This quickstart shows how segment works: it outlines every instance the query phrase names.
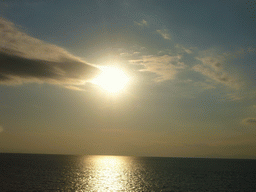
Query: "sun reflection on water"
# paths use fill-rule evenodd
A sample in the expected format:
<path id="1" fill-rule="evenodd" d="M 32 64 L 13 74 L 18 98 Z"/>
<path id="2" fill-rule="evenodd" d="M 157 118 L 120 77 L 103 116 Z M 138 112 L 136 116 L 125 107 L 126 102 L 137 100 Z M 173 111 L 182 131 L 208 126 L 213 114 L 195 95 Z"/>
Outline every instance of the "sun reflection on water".
<path id="1" fill-rule="evenodd" d="M 92 159 L 92 168 L 90 172 L 90 178 L 88 182 L 88 184 L 90 187 L 91 191 L 125 191 L 127 187 L 128 175 L 127 171 L 129 170 L 128 163 L 129 159 L 128 157 L 112 156 L 93 156 Z"/>

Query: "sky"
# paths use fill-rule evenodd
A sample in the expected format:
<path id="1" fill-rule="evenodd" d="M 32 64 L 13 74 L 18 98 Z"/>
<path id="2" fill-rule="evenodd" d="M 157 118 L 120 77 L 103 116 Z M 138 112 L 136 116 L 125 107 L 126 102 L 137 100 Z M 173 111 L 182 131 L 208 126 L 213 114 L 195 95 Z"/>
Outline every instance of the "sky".
<path id="1" fill-rule="evenodd" d="M 256 158 L 256 35 L 256 2 L 241 0 L 210 0 L 206 1 L 198 0 L 170 1 L 136 0 L 54 1 L 42 0 L 30 1 L 6 0 L 0 2 L 0 153 L 27 153 L 147 156 L 170 157 L 235 158 Z M 92 82 L 107 66 L 111 66 L 123 71 L 130 80 L 122 90 L 115 93 L 107 92 L 104 87 Z M 119 82 L 118 78 L 113 82 Z"/>

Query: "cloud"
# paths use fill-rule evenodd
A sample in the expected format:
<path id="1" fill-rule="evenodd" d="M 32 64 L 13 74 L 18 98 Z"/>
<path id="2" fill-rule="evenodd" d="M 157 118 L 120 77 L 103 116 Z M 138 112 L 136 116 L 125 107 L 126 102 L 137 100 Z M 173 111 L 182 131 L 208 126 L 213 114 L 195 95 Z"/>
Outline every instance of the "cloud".
<path id="1" fill-rule="evenodd" d="M 78 57 L 75 56 L 69 53 L 64 49 L 51 44 L 48 44 L 38 39 L 32 37 L 21 31 L 12 23 L 0 17 L 0 84 L 19 84 L 27 82 L 45 82 L 55 84 L 71 84 L 75 85 L 82 84 L 94 77 L 99 73 L 99 69 L 91 65 L 86 63 Z"/>
<path id="2" fill-rule="evenodd" d="M 252 52 L 256 52 L 256 48 L 249 47 L 247 50 L 247 52 L 250 52 L 248 53 Z"/>
<path id="3" fill-rule="evenodd" d="M 120 56 L 127 57 L 132 55 L 132 54 L 125 52 L 124 53 L 120 53 Z"/>
<path id="4" fill-rule="evenodd" d="M 242 122 L 245 124 L 250 125 L 256 125 L 256 118 L 246 118 L 245 120 L 244 118 Z"/>
<path id="5" fill-rule="evenodd" d="M 144 18 L 141 22 L 135 22 L 137 21 L 133 22 L 137 25 L 142 26 L 147 26 L 148 24 L 146 20 L 145 22 Z"/>
<path id="6" fill-rule="evenodd" d="M 78 91 L 85 91 L 85 89 L 82 89 L 82 88 L 70 85 L 66 85 L 68 86 L 64 86 L 65 88 Z"/>
<path id="7" fill-rule="evenodd" d="M 244 99 L 244 96 L 242 96 L 237 93 L 231 93 L 226 95 L 228 100 L 232 101 L 236 101 Z"/>
<path id="8" fill-rule="evenodd" d="M 201 61 L 202 64 L 198 64 L 193 67 L 192 69 L 195 71 L 199 72 L 205 76 L 216 82 L 221 83 L 226 86 L 233 88 L 238 89 L 241 87 L 241 84 L 233 77 L 226 72 L 223 67 L 223 59 L 219 57 L 215 56 L 211 56 L 209 57 L 200 57 L 202 58 L 197 57 L 196 59 L 200 61 Z"/>
<path id="9" fill-rule="evenodd" d="M 188 54 L 192 54 L 193 52 L 192 53 L 191 49 L 186 48 L 183 46 L 179 44 L 178 44 L 174 47 L 176 48 L 182 52 L 184 52 Z"/>
<path id="10" fill-rule="evenodd" d="M 207 90 L 212 89 L 214 89 L 217 88 L 213 85 L 208 83 L 202 82 L 195 82 L 194 85 L 202 88 Z"/>
<path id="11" fill-rule="evenodd" d="M 143 65 L 144 67 L 144 69 L 139 70 L 142 71 L 146 71 L 154 73 L 159 76 L 155 79 L 158 82 L 174 79 L 178 69 L 183 69 L 185 68 L 185 64 L 182 62 L 180 62 L 181 56 L 182 55 L 174 56 L 166 55 L 160 56 L 156 56 L 151 55 L 147 56 L 142 56 L 142 58 L 137 60 L 131 60 L 128 62 L 135 64 Z"/>
<path id="12" fill-rule="evenodd" d="M 169 33 L 167 29 L 163 29 L 165 30 L 157 30 L 158 33 L 165 39 L 166 39 L 170 40 L 171 38 Z"/>
<path id="13" fill-rule="evenodd" d="M 4 131 L 2 130 L 4 130 L 2 126 L 0 124 L 0 133 Z"/>

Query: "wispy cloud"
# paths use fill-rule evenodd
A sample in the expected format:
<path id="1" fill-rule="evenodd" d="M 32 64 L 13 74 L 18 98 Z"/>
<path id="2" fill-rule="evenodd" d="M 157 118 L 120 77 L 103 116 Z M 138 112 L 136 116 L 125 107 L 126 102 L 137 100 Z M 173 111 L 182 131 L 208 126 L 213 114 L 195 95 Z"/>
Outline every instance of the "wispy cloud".
<path id="1" fill-rule="evenodd" d="M 183 69 L 185 68 L 185 64 L 182 62 L 180 62 L 181 56 L 182 55 L 172 56 L 168 55 L 158 56 L 148 55 L 150 56 L 142 56 L 142 58 L 137 60 L 131 60 L 128 62 L 135 64 L 139 64 L 144 66 L 144 69 L 139 70 L 142 71 L 146 71 L 154 73 L 159 76 L 155 79 L 158 82 L 174 79 L 179 69 Z"/>
<path id="2" fill-rule="evenodd" d="M 211 56 L 209 57 L 200 57 L 202 58 L 197 57 L 196 59 L 200 61 L 201 61 L 202 64 L 198 64 L 193 67 L 192 69 L 195 71 L 199 72 L 203 75 L 207 77 L 216 82 L 221 83 L 226 86 L 237 89 L 241 87 L 241 83 L 235 78 L 226 72 L 223 66 L 223 62 L 224 62 L 222 58 L 216 56 L 216 57 Z"/>
<path id="3" fill-rule="evenodd" d="M 120 56 L 125 57 L 131 56 L 132 54 L 125 52 L 124 53 L 120 53 Z"/>
<path id="4" fill-rule="evenodd" d="M 239 93 L 230 93 L 225 96 L 227 96 L 227 100 L 234 101 L 236 101 L 244 99 L 244 96 L 239 95 Z"/>
<path id="5" fill-rule="evenodd" d="M 165 39 L 166 39 L 170 40 L 171 38 L 171 37 L 167 29 L 163 29 L 165 30 L 155 30 Z"/>
<path id="6" fill-rule="evenodd" d="M 199 87 L 200 87 L 207 90 L 211 89 L 215 89 L 216 87 L 213 85 L 208 83 L 202 82 L 196 82 L 192 85 Z"/>
<path id="7" fill-rule="evenodd" d="M 65 88 L 78 91 L 84 91 L 86 90 L 79 87 L 70 85 L 66 85 L 68 86 L 64 86 Z"/>
<path id="8" fill-rule="evenodd" d="M 147 26 L 148 24 L 148 22 L 143 19 L 141 22 L 135 22 L 137 21 L 133 22 L 137 25 L 142 26 Z"/>
<path id="9" fill-rule="evenodd" d="M 38 39 L 34 38 L 19 30 L 17 28 L 14 24 L 0 17 L 0 83 L 5 84 L 20 84 L 26 82 L 45 82 L 55 84 L 81 84 L 98 74 L 99 70 L 95 67 L 86 63 L 78 57 L 71 54 L 62 48 L 44 42 Z"/>
<path id="10" fill-rule="evenodd" d="M 250 52 L 248 53 L 253 52 L 255 53 L 256 52 L 256 48 L 249 47 L 248 49 L 247 47 L 247 52 Z"/>
<path id="11" fill-rule="evenodd" d="M 2 126 L 0 124 L 0 133 L 4 131 L 2 130 L 4 130 Z"/>
<path id="12" fill-rule="evenodd" d="M 193 53 L 191 49 L 186 48 L 182 45 L 178 44 L 174 47 L 176 48 L 182 52 L 184 52 L 188 54 L 192 54 Z"/>
<path id="13" fill-rule="evenodd" d="M 255 100 L 256 92 L 256 90 L 250 87 L 247 87 L 246 83 L 245 85 L 238 89 L 229 90 L 229 91 L 228 95 L 227 93 L 224 99 L 228 101 L 237 101 L 246 99 L 249 100 Z"/>
<path id="14" fill-rule="evenodd" d="M 135 51 L 131 53 L 126 52 L 120 53 L 120 56 L 123 57 L 130 57 L 131 56 L 138 55 L 141 53 L 139 52 Z"/>
<path id="15" fill-rule="evenodd" d="M 246 118 L 245 120 L 244 118 L 242 122 L 245 124 L 250 125 L 255 125 L 256 127 L 256 118 Z"/>
<path id="16" fill-rule="evenodd" d="M 242 58 L 247 55 L 251 53 L 256 53 L 256 48 L 251 47 L 241 48 L 242 47 L 238 48 L 234 51 L 232 52 L 228 52 L 224 53 L 225 56 L 230 59 Z"/>

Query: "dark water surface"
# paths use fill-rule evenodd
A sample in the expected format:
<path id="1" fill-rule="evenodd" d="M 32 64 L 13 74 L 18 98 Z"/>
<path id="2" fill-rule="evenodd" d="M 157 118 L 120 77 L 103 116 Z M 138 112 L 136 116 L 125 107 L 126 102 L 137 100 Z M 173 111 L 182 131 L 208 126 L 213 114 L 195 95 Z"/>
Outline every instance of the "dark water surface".
<path id="1" fill-rule="evenodd" d="M 245 192 L 256 191 L 256 160 L 222 159 L 179 158 L 134 157 L 114 156 L 79 156 L 57 155 L 21 154 L 0 154 L 0 192 L 13 191 L 147 191 L 194 191 L 198 192 L 205 191 L 233 191 L 243 191 Z"/>

